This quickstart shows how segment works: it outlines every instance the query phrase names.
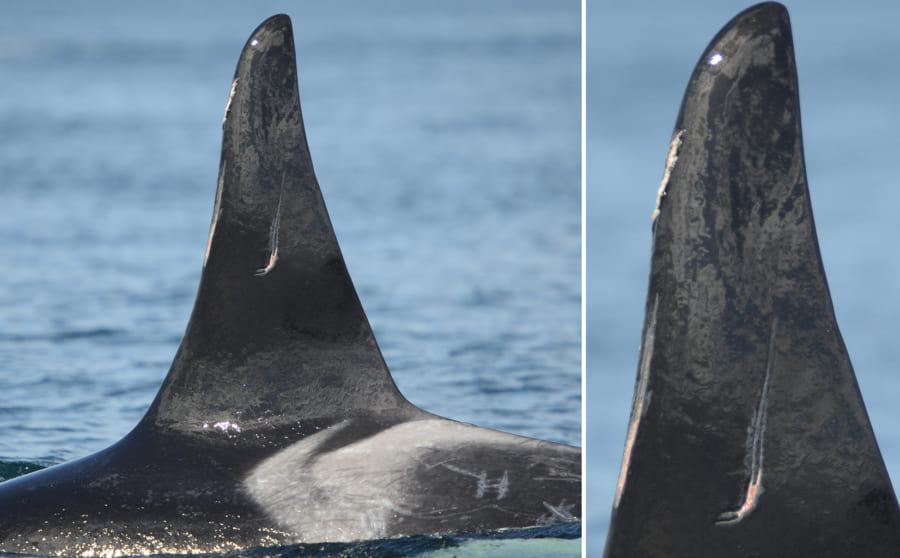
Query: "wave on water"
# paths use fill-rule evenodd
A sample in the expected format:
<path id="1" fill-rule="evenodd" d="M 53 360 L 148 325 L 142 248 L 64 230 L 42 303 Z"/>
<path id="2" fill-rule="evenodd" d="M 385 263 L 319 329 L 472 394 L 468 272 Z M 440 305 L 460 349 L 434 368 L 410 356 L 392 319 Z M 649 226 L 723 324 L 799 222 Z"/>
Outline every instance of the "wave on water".
<path id="1" fill-rule="evenodd" d="M 0 332 L 0 341 L 16 343 L 39 342 L 50 342 L 54 343 L 87 339 L 104 339 L 117 337 L 127 334 L 126 330 L 109 328 L 90 328 L 86 329 L 74 329 L 45 333 L 10 333 Z"/>
<path id="2" fill-rule="evenodd" d="M 323 543 L 301 544 L 279 547 L 249 549 L 225 554 L 229 557 L 256 558 L 305 558 L 309 557 L 324 558 L 400 558 L 404 557 L 441 558 L 473 556 L 483 557 L 544 556 L 551 557 L 580 556 L 581 522 L 571 522 L 557 525 L 519 529 L 511 529 L 442 536 L 419 535 L 348 543 Z"/>

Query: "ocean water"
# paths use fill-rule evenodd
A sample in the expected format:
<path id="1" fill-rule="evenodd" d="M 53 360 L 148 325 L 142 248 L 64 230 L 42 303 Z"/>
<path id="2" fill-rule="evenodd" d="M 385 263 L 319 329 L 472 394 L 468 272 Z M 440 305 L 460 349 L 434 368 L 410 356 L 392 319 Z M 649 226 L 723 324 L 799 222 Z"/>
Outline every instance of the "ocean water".
<path id="1" fill-rule="evenodd" d="M 279 11 L 292 15 L 299 65 L 301 103 L 316 172 L 352 277 L 397 384 L 410 401 L 439 415 L 524 435 L 581 446 L 581 7 L 578 1 L 393 2 L 388 6 L 363 2 L 165 2 L 126 4 L 111 1 L 6 3 L 0 9 L 0 256 L 5 266 L 0 282 L 0 465 L 7 476 L 89 454 L 119 439 L 141 418 L 164 377 L 186 326 L 200 273 L 214 198 L 224 109 L 238 54 L 253 28 Z M 411 547 L 379 554 L 363 544 L 327 550 L 340 555 L 414 555 L 436 547 L 413 542 Z M 524 538 L 578 539 L 578 530 L 561 533 L 523 533 Z M 292 555 L 325 555 L 312 548 L 273 550 Z M 563 543 L 551 553 L 578 554 L 580 544 Z"/>
<path id="2" fill-rule="evenodd" d="M 585 533 L 588 556 L 601 555 L 621 459 L 636 372 L 650 261 L 651 217 L 675 120 L 687 82 L 700 54 L 720 27 L 753 2 L 727 0 L 717 2 L 619 2 L 587 0 L 587 158 L 586 209 L 587 245 L 586 326 L 587 502 Z M 868 0 L 852 2 L 798 0 L 785 2 L 790 12 L 798 69 L 807 172 L 821 250 L 838 321 L 888 470 L 895 482 L 900 478 L 900 415 L 898 411 L 900 346 L 896 342 L 900 312 L 900 228 L 896 138 L 900 123 L 900 37 L 896 30 L 900 7 L 896 2 Z"/>

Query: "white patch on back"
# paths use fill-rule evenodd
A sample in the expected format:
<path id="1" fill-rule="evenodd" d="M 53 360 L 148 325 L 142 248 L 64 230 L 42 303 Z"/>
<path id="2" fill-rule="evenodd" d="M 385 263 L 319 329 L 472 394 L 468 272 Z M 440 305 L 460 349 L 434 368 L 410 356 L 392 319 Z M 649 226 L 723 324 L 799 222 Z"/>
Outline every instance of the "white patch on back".
<path id="1" fill-rule="evenodd" d="M 279 527 L 294 534 L 297 542 L 328 542 L 382 538 L 394 535 L 391 525 L 403 517 L 432 516 L 440 511 L 433 508 L 434 494 L 426 487 L 416 486 L 416 474 L 439 467 L 472 479 L 470 498 L 483 500 L 485 505 L 503 500 L 517 488 L 524 488 L 507 471 L 490 473 L 470 461 L 454 464 L 457 449 L 466 446 L 478 445 L 503 449 L 514 445 L 516 452 L 527 453 L 532 445 L 536 448 L 547 443 L 444 419 L 431 419 L 401 423 L 355 443 L 322 453 L 317 452 L 332 436 L 353 425 L 348 420 L 293 444 L 258 465 L 243 484 L 253 500 L 269 514 Z"/>

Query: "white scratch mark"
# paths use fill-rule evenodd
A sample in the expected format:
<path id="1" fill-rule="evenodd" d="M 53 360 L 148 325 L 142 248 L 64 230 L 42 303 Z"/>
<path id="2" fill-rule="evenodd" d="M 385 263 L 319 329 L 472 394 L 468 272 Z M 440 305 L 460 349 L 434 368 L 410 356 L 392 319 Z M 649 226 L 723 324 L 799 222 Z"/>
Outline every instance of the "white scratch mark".
<path id="1" fill-rule="evenodd" d="M 283 173 L 277 207 L 270 229 L 270 255 L 266 266 L 258 269 L 254 272 L 254 276 L 259 277 L 266 276 L 276 265 L 278 258 L 278 248 L 280 223 L 283 201 L 285 173 Z"/>
<path id="2" fill-rule="evenodd" d="M 498 486 L 498 493 L 497 500 L 503 499 L 507 495 L 508 491 L 509 485 L 508 471 L 504 471 L 503 475 L 500 482 Z"/>
<path id="3" fill-rule="evenodd" d="M 224 125 L 227 119 L 231 104 L 236 91 L 236 87 L 238 82 L 238 78 L 235 78 L 233 81 L 226 106 L 223 116 L 222 123 Z"/>
<path id="4" fill-rule="evenodd" d="M 719 515 L 716 525 L 731 525 L 739 522 L 754 510 L 763 491 L 762 481 L 763 473 L 764 441 L 768 400 L 769 378 L 774 367 L 775 353 L 775 339 L 777 328 L 777 316 L 773 321 L 770 337 L 766 370 L 757 408 L 748 428 L 748 441 L 749 473 L 748 484 L 743 501 L 738 509 L 724 512 Z"/>
<path id="5" fill-rule="evenodd" d="M 479 498 L 483 498 L 487 484 L 486 472 L 482 471 L 478 477 L 476 493 L 475 497 L 481 499 Z"/>
<path id="6" fill-rule="evenodd" d="M 640 424 L 652 395 L 652 391 L 648 391 L 649 377 L 649 368 L 653 353 L 658 304 L 658 295 L 656 295 L 645 338 L 641 350 L 641 357 L 636 388 L 633 400 L 631 416 L 626 439 L 626 444 L 614 501 L 614 508 L 618 508 L 629 470 L 631 455 Z"/>
<path id="7" fill-rule="evenodd" d="M 540 476 L 532 477 L 531 481 L 540 482 L 554 481 L 571 482 L 581 482 L 581 477 L 576 475 L 569 475 L 563 474 L 559 476 Z"/>
<path id="8" fill-rule="evenodd" d="M 652 214 L 652 220 L 654 223 L 660 212 L 662 200 L 667 194 L 667 187 L 673 170 L 678 159 L 678 156 L 682 141 L 684 130 L 679 130 L 674 136 L 670 144 L 666 160 L 666 165 L 660 187 L 658 191 L 655 208 Z"/>
<path id="9" fill-rule="evenodd" d="M 544 500 L 543 503 L 544 507 L 556 517 L 564 521 L 568 521 L 574 519 L 575 517 L 570 511 L 574 505 L 565 503 L 564 499 L 558 506 L 554 506 Z"/>
<path id="10" fill-rule="evenodd" d="M 475 498 L 482 499 L 489 490 L 497 490 L 497 500 L 503 499 L 508 494 L 509 488 L 509 480 L 508 471 L 504 471 L 501 479 L 496 482 L 489 482 L 487 476 L 487 471 L 482 471 L 477 474 L 446 463 L 440 464 L 447 469 L 465 476 L 473 477 L 477 480 L 476 487 Z"/>

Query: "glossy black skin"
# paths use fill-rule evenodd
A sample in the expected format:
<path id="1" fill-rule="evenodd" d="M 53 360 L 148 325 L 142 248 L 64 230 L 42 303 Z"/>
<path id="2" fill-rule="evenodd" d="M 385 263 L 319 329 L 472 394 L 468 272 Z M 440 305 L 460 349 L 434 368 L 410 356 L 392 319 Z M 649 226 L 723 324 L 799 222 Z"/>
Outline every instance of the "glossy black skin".
<path id="1" fill-rule="evenodd" d="M 301 475 L 306 462 L 407 422 L 428 420 L 456 424 L 416 408 L 400 394 L 383 359 L 347 271 L 313 172 L 300 110 L 293 36 L 288 16 L 267 19 L 250 37 L 241 54 L 225 119 L 219 185 L 209 248 L 193 313 L 171 369 L 146 416 L 124 440 L 94 455 L 0 483 L 0 551 L 71 555 L 216 551 L 308 540 L 307 534 L 290 531 L 274 519 L 279 509 L 262 506 L 246 491 L 245 480 L 260 463 L 310 436 L 340 424 L 328 441 L 291 466 Z M 498 448 L 476 442 L 447 450 L 474 468 L 495 466 L 514 475 L 530 466 L 535 478 L 553 467 L 569 476 L 567 483 L 534 483 L 492 508 L 457 489 L 460 475 L 440 469 L 406 471 L 410 485 L 431 488 L 435 499 L 418 502 L 420 509 L 385 529 L 386 536 L 525 526 L 548 520 L 543 502 L 565 499 L 577 516 L 580 509 L 580 448 L 510 436 L 512 443 Z M 278 258 L 265 274 L 265 269 L 275 246 Z M 530 444 L 528 452 L 514 450 L 521 440 Z M 431 517 L 428 510 L 456 511 Z"/>
<path id="2" fill-rule="evenodd" d="M 777 3 L 765 3 L 747 9 L 727 24 L 704 51 L 690 80 L 674 130 L 683 140 L 654 224 L 652 260 L 642 354 L 647 389 L 642 414 L 637 403 L 631 417 L 637 428 L 618 506 L 614 506 L 605 552 L 606 557 L 768 556 L 839 557 L 900 555 L 900 513 L 835 318 L 818 247 L 805 173 L 794 53 L 787 10 Z M 754 507 L 735 523 L 721 524 L 722 513 L 740 508 L 750 485 L 752 424 L 760 408 L 766 414 L 761 439 L 761 491 Z M 709 63 L 716 53 L 724 57 L 716 66 Z"/>

